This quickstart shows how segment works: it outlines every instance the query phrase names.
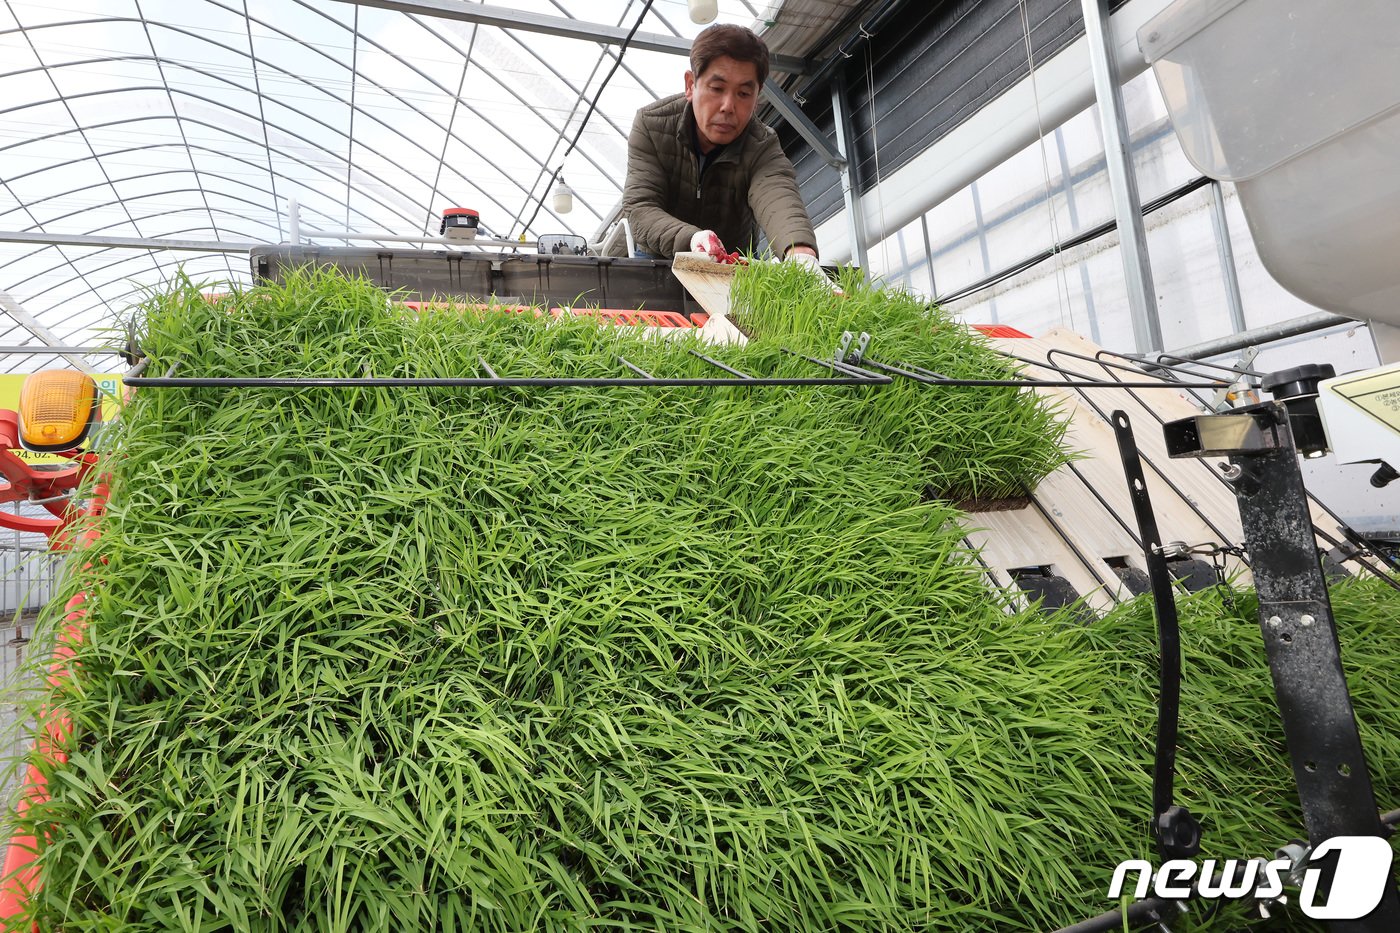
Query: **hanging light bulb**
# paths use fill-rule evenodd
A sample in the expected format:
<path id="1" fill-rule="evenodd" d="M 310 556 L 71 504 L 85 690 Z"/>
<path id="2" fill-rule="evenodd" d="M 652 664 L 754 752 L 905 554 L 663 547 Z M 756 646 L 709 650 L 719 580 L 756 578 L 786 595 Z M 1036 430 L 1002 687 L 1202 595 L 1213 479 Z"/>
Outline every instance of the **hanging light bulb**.
<path id="1" fill-rule="evenodd" d="M 558 179 L 553 191 L 553 208 L 556 213 L 569 213 L 573 206 L 573 192 L 567 185 L 561 175 Z"/>
<path id="2" fill-rule="evenodd" d="M 694 24 L 708 24 L 716 18 L 718 11 L 718 0 L 688 0 L 689 16 Z"/>

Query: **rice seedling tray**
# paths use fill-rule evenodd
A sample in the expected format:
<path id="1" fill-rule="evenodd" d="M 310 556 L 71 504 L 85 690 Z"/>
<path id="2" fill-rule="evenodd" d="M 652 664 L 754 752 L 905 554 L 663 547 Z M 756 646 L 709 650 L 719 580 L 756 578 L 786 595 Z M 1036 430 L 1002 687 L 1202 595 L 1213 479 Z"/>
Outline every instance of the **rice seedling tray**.
<path id="1" fill-rule="evenodd" d="M 67 682 L 30 701 L 34 714 L 62 707 L 73 722 L 63 764 L 38 756 L 54 792 L 24 815 L 45 881 L 25 908 L 42 928 L 299 930 L 549 929 L 1013 931 L 1054 928 L 1101 911 L 1114 864 L 1147 855 L 1155 638 L 1149 607 L 1129 602 L 1091 626 L 1067 626 L 999 599 L 965 547 L 957 510 L 923 495 L 929 486 L 993 499 L 1027 486 L 1066 461 L 1053 411 L 1018 385 L 1017 369 L 954 323 L 896 296 L 799 294 L 799 304 L 752 316 L 754 342 L 720 349 L 644 340 L 586 318 L 392 309 L 374 283 L 300 271 L 281 284 L 213 305 L 185 286 L 147 303 L 141 340 L 154 370 L 247 382 L 176 383 L 137 392 L 112 436 L 112 482 L 101 534 L 76 560 L 64 586 L 85 593 L 89 637 L 75 647 Z M 1295 834 L 1299 821 L 1248 595 L 1208 591 L 1181 603 L 1185 683 L 1179 792 L 1208 812 L 1213 850 L 1233 857 Z M 1354 688 L 1383 797 L 1400 785 L 1392 593 L 1361 585 L 1337 596 L 1339 623 L 1368 676 Z M 833 342 L 877 315 L 876 356 L 976 384 L 934 385 L 836 361 Z M 825 383 L 757 387 L 742 375 L 795 380 L 820 367 Z M 1229 909 L 1203 928 L 1241 929 L 1243 912 Z M 505 379 L 589 380 L 561 391 Z M 802 301 L 833 316 L 804 323 Z M 268 378 L 298 391 L 261 392 Z"/>

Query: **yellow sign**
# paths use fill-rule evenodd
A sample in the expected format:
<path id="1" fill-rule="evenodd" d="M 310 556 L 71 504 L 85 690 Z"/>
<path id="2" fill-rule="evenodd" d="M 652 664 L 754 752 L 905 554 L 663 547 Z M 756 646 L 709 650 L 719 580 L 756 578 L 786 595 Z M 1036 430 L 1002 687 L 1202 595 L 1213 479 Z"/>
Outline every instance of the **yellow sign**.
<path id="1" fill-rule="evenodd" d="M 1394 431 L 1400 431 L 1400 370 L 1390 369 L 1385 371 L 1368 373 L 1348 381 L 1336 381 L 1329 383 L 1330 390 Z"/>
<path id="2" fill-rule="evenodd" d="M 121 376 L 94 374 L 102 401 L 102 422 L 115 419 L 119 411 L 122 386 Z M 27 374 L 0 374 L 0 409 L 15 411 L 18 407 L 21 388 Z M 32 464 L 55 463 L 68 463 L 67 459 L 60 456 L 19 449 L 13 452 L 26 462 Z M 88 446 L 91 438 L 83 446 Z"/>

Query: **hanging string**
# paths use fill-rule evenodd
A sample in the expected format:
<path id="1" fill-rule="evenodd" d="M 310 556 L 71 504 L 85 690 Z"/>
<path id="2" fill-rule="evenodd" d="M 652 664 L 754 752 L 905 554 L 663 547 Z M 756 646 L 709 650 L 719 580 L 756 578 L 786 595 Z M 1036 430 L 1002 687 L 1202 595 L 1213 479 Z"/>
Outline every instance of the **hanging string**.
<path id="1" fill-rule="evenodd" d="M 883 259 L 887 259 L 887 228 L 883 204 L 882 179 L 879 156 L 878 127 L 875 86 L 873 75 L 873 44 L 869 40 L 874 37 L 861 25 L 859 34 L 865 39 L 867 88 L 869 107 L 871 140 L 874 163 L 874 186 L 880 230 L 879 239 Z"/>
<path id="2" fill-rule="evenodd" d="M 1056 268 L 1054 275 L 1062 325 L 1068 317 L 1068 324 L 1071 329 L 1076 329 L 1072 304 L 1069 299 L 1069 289 L 1062 250 L 1059 245 L 1062 241 L 1058 228 L 1057 216 L 1052 195 L 1050 170 L 1046 146 L 1045 131 L 1040 106 L 1032 39 L 1026 0 L 1018 0 L 1029 71 L 1030 84 L 1036 114 L 1038 146 L 1042 164 L 1044 189 L 1052 242 L 1051 249 L 1055 256 Z M 1068 164 L 1062 166 L 1062 171 L 1068 173 Z"/>

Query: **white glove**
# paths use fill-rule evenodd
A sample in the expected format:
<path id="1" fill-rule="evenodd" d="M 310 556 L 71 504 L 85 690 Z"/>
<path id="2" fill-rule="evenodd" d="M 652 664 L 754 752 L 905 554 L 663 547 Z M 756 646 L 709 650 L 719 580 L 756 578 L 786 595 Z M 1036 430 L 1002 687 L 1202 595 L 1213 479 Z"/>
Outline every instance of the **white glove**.
<path id="1" fill-rule="evenodd" d="M 843 290 L 832 280 L 825 273 L 817 257 L 808 253 L 791 249 L 785 257 L 785 261 L 799 264 L 818 277 L 822 283 L 828 287 L 835 295 L 844 296 Z"/>
<path id="2" fill-rule="evenodd" d="M 690 244 L 690 251 L 708 256 L 713 262 L 719 262 L 728 255 L 721 241 L 713 230 L 700 230 L 692 236 Z"/>

